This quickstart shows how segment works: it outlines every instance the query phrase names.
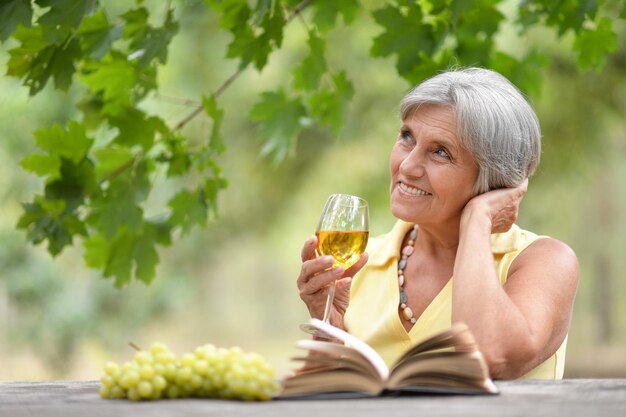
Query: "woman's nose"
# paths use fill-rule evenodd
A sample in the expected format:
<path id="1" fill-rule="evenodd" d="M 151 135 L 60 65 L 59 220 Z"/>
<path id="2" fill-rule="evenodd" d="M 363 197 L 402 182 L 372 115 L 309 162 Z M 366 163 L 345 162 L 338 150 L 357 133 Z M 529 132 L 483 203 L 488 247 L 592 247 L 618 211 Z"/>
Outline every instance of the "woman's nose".
<path id="1" fill-rule="evenodd" d="M 406 156 L 400 165 L 400 173 L 408 177 L 422 177 L 425 173 L 425 167 L 423 159 L 417 147 L 408 154 Z"/>

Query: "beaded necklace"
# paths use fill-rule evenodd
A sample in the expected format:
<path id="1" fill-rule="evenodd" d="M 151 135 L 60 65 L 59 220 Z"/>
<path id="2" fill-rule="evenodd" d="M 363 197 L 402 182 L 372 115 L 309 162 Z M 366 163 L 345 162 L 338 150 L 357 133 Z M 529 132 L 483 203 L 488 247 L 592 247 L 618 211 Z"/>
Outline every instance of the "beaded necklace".
<path id="1" fill-rule="evenodd" d="M 410 307 L 408 307 L 408 297 L 405 292 L 403 286 L 405 282 L 404 270 L 406 267 L 408 259 L 414 252 L 414 246 L 417 234 L 418 225 L 414 225 L 409 235 L 409 239 L 407 243 L 403 248 L 401 252 L 401 258 L 398 264 L 398 273 L 399 295 L 399 306 L 402 311 L 402 315 L 405 320 L 409 321 L 413 324 L 415 324 L 416 320 Z"/>

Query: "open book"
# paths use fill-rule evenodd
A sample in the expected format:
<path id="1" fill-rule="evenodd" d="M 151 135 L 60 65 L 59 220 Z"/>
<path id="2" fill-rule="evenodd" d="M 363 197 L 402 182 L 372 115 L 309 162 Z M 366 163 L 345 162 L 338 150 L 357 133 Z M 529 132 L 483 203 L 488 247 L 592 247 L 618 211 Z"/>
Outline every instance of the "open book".
<path id="1" fill-rule="evenodd" d="M 296 361 L 305 362 L 305 366 L 283 380 L 280 397 L 304 397 L 313 395 L 332 396 L 337 394 L 350 393 L 372 396 L 400 394 L 404 392 L 423 393 L 494 394 L 499 392 L 489 377 L 488 369 L 483 356 L 478 350 L 473 336 L 465 324 L 456 323 L 449 330 L 435 335 L 413 346 L 400 357 L 392 367 L 388 368 L 380 355 L 366 343 L 340 329 L 316 319 L 311 319 L 311 325 L 325 333 L 331 338 L 337 339 L 344 344 L 320 340 L 300 340 L 296 346 L 309 352 L 308 356 L 291 358 Z"/>

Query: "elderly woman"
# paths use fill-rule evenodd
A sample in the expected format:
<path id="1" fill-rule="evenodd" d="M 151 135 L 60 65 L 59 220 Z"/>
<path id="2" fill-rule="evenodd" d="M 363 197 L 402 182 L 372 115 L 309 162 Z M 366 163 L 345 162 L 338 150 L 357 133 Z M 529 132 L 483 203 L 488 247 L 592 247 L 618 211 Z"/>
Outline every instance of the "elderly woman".
<path id="1" fill-rule="evenodd" d="M 560 241 L 523 230 L 514 224 L 530 176 L 537 167 L 540 154 L 540 128 L 534 111 L 515 87 L 500 74 L 484 69 L 471 68 L 442 73 L 420 84 L 407 94 L 401 104 L 401 126 L 390 156 L 391 188 L 391 211 L 399 220 L 388 234 L 370 240 L 366 254 L 352 268 L 333 267 L 333 258 L 315 256 L 316 237 L 308 238 L 302 250 L 302 267 L 298 282 L 300 294 L 312 317 L 320 318 L 323 314 L 328 284 L 337 279 L 337 289 L 330 322 L 371 344 L 390 365 L 408 346 L 461 320 L 468 325 L 485 357 L 492 377 L 500 379 L 525 378 L 559 379 L 563 376 L 566 341 L 579 274 L 577 258 L 571 249 Z"/>

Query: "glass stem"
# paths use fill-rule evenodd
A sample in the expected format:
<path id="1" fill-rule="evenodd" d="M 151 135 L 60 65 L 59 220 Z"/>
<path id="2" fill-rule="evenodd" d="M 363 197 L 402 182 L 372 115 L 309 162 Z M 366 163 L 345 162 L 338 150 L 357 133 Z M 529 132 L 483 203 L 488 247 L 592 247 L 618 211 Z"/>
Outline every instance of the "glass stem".
<path id="1" fill-rule="evenodd" d="M 324 322 L 329 323 L 330 321 L 330 315 L 332 308 L 335 294 L 336 282 L 337 281 L 333 281 L 330 285 L 328 289 L 328 293 L 327 298 L 323 320 Z"/>

